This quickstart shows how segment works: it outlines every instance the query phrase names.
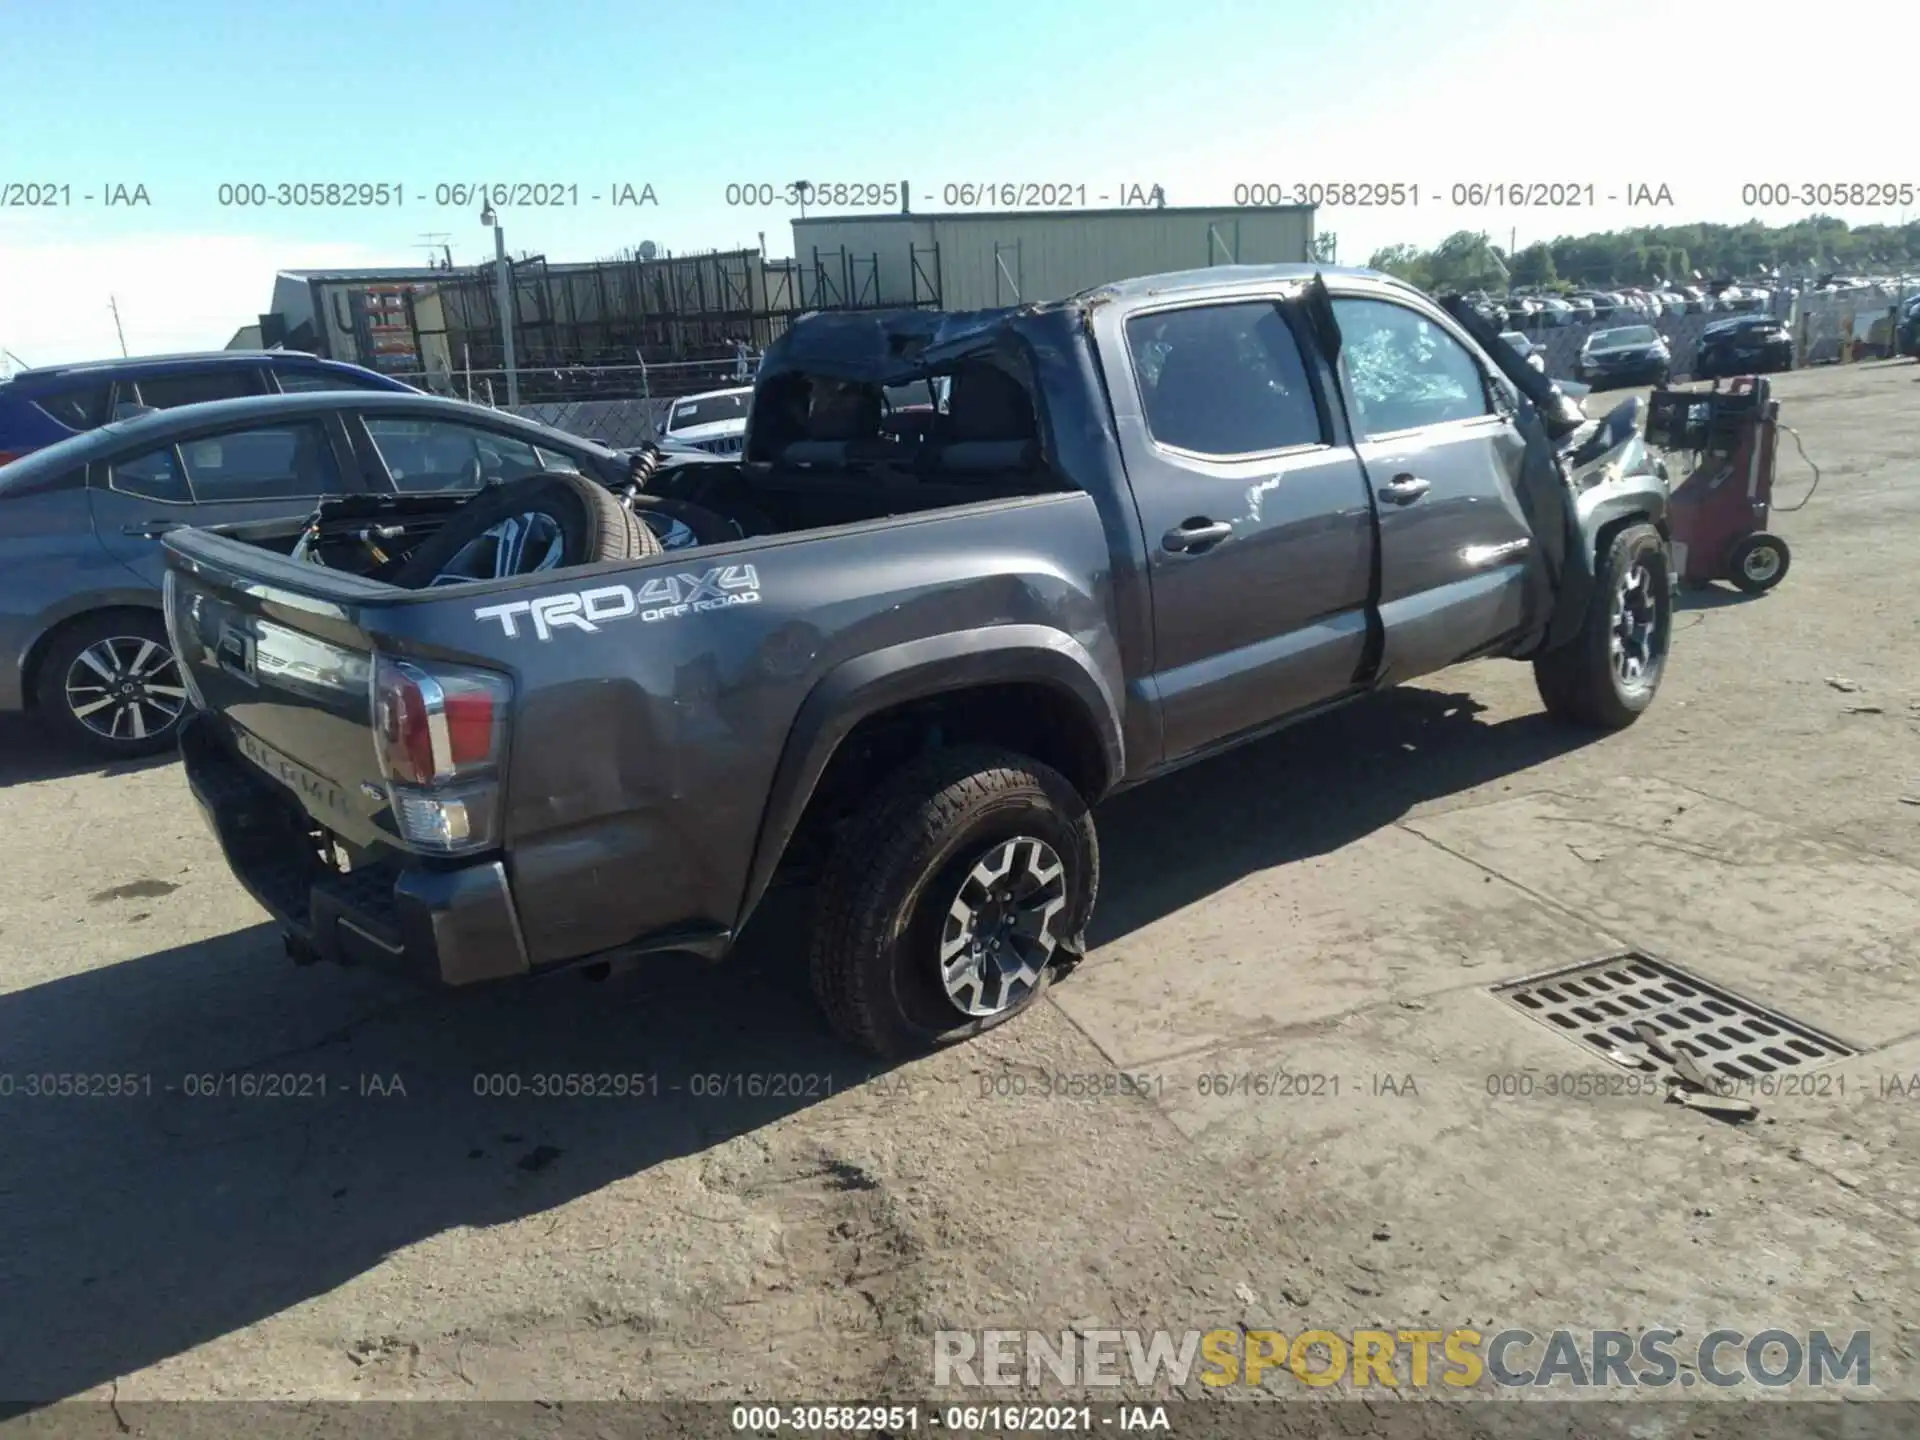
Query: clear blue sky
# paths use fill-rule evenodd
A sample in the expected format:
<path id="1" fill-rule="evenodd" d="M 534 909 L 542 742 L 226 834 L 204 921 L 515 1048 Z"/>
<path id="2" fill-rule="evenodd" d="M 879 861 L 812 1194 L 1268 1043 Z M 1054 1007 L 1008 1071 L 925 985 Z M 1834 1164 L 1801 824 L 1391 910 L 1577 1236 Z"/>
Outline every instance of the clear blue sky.
<path id="1" fill-rule="evenodd" d="M 1909 86 L 1824 96 L 1822 80 L 1792 77 L 1783 43 L 1742 3 L 1568 5 L 1562 0 L 1180 0 L 971 0 L 958 5 L 779 0 L 331 0 L 322 6 L 206 0 L 0 0 L 0 180 L 70 183 L 76 203 L 60 210 L 0 210 L 0 344 L 38 363 L 98 347 L 107 294 L 118 299 L 134 346 L 220 342 L 267 303 L 273 269 L 315 263 L 418 263 L 424 232 L 449 232 L 457 262 L 480 260 L 491 244 L 473 212 L 417 203 L 441 180 L 549 181 L 580 186 L 580 206 L 505 214 L 511 248 L 582 260 L 650 239 L 672 249 L 791 244 L 790 211 L 727 208 L 728 181 L 911 181 L 917 209 L 933 209 L 946 182 L 1001 180 L 1163 184 L 1171 204 L 1228 204 L 1236 181 L 1409 180 L 1431 193 L 1459 181 L 1597 181 L 1602 193 L 1638 182 L 1668 183 L 1677 205 L 1661 215 L 1452 209 L 1320 213 L 1348 261 L 1395 239 L 1428 243 L 1463 225 L 1527 239 L 1648 220 L 1743 219 L 1742 181 L 1920 178 Z M 216 203 L 222 182 L 402 181 L 408 198 L 399 210 L 228 209 Z M 1807 113 L 1795 127 L 1772 126 L 1767 158 L 1742 154 L 1743 116 L 1691 123 L 1727 73 L 1742 75 L 1741 91 Z M 1909 0 L 1873 0 L 1849 11 L 1849 35 L 1885 34 L 1893 49 L 1856 45 L 1859 61 L 1911 47 L 1920 23 Z M 585 198 L 615 182 L 653 185 L 659 207 L 621 211 Z M 151 206 L 110 210 L 78 199 L 111 183 L 146 186 Z"/>

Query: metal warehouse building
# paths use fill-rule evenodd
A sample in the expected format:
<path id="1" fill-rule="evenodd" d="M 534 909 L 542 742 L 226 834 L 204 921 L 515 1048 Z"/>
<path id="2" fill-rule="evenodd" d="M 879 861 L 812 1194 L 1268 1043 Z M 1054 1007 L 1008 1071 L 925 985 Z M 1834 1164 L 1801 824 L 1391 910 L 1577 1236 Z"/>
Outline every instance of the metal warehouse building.
<path id="1" fill-rule="evenodd" d="M 1226 264 L 1302 262 L 1314 258 L 1314 207 L 1226 208 L 1152 208 L 1143 206 L 1108 210 L 866 214 L 806 218 L 792 221 L 795 263 L 816 278 L 823 302 L 834 306 L 930 305 L 949 310 L 973 310 L 1063 298 L 1091 287 L 1137 276 Z"/>

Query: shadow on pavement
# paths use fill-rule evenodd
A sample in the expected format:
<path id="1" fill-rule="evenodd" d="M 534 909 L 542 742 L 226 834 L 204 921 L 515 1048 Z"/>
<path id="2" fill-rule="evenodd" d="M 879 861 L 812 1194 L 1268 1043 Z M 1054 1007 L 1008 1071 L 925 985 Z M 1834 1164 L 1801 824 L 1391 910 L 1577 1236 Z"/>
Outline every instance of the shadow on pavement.
<path id="1" fill-rule="evenodd" d="M 1478 718 L 1485 708 L 1468 695 L 1407 686 L 1325 716 L 1116 797 L 1100 811 L 1103 869 L 1102 894 L 1089 939 L 1105 944 L 1226 888 L 1249 873 L 1331 852 L 1403 817 L 1415 806 L 1529 769 L 1592 742 L 1596 735 L 1559 726 L 1539 711 L 1489 725 Z"/>
<path id="2" fill-rule="evenodd" d="M 1709 610 L 1744 604 L 1762 599 L 1764 595 L 1742 592 L 1729 584 L 1715 583 L 1694 589 L 1682 588 L 1676 601 L 1675 610 L 1681 612 Z"/>
<path id="3" fill-rule="evenodd" d="M 458 1227 L 488 1227 L 548 1211 L 674 1157 L 698 1152 L 883 1073 L 832 1041 L 813 1015 L 802 969 L 777 941 L 805 925 L 803 895 L 779 896 L 727 970 L 676 957 L 596 985 L 573 975 L 476 991 L 433 993 L 360 970 L 293 967 L 269 925 L 95 969 L 0 998 L 0 1407 L 47 1402 L 115 1379 L 340 1287 L 399 1250 Z"/>
<path id="4" fill-rule="evenodd" d="M 172 763 L 177 758 L 173 752 L 133 760 L 111 761 L 59 743 L 25 715 L 0 715 L 0 789 L 16 784 L 67 778 L 84 774 L 121 775 Z"/>
<path id="5" fill-rule="evenodd" d="M 403 1249 L 458 1227 L 487 1227 L 545 1212 L 673 1158 L 700 1152 L 884 1073 L 833 1042 L 815 1017 L 798 954 L 810 899 L 791 892 L 769 901 L 726 967 L 668 958 L 596 986 L 573 977 L 457 993 L 424 993 L 364 972 L 290 966 L 267 925 L 72 975 L 0 999 L 0 1400 L 45 1403 L 129 1374 L 338 1288 Z M 1108 878 L 1095 938 L 1110 939 L 1221 889 L 1249 871 L 1332 850 L 1404 815 L 1410 806 L 1542 763 L 1581 741 L 1535 715 L 1486 725 L 1466 696 L 1403 688 L 1119 797 L 1101 812 Z M 584 1077 L 589 1097 L 540 1097 L 541 1077 Z"/>

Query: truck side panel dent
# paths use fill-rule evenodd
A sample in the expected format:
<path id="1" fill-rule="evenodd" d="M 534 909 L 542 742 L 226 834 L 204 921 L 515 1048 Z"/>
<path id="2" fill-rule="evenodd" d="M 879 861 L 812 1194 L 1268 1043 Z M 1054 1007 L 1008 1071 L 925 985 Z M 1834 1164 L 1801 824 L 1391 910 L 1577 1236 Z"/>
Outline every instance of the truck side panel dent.
<path id="1" fill-rule="evenodd" d="M 505 794 L 505 851 L 535 969 L 685 927 L 735 929 L 783 751 L 809 694 L 844 665 L 888 654 L 919 641 L 963 650 L 998 627 L 1053 636 L 1034 650 L 1072 646 L 1108 713 L 1117 712 L 1123 672 L 1112 626 L 1106 541 L 1091 498 L 1078 492 L 964 509 L 739 548 L 731 563 L 754 566 L 757 601 L 647 620 L 643 614 L 609 620 L 594 631 L 551 625 L 547 641 L 524 619 L 509 638 L 499 618 L 473 618 L 499 596 L 434 606 L 433 634 L 463 633 L 488 664 L 512 670 L 520 701 L 514 718 Z M 621 573 L 636 593 L 662 579 L 710 569 L 670 555 Z M 575 577 L 513 592 L 531 607 L 596 582 Z"/>
<path id="2" fill-rule="evenodd" d="M 739 914 L 741 925 L 762 897 L 835 751 L 864 719 L 907 701 L 949 696 L 975 688 L 1031 681 L 1067 695 L 1097 744 L 1088 799 L 1094 800 L 1125 773 L 1126 757 L 1117 676 L 1104 676 L 1093 656 L 1071 636 L 1036 625 L 1004 625 L 928 637 L 850 659 L 820 681 L 802 704 L 784 748 L 769 796 Z"/>

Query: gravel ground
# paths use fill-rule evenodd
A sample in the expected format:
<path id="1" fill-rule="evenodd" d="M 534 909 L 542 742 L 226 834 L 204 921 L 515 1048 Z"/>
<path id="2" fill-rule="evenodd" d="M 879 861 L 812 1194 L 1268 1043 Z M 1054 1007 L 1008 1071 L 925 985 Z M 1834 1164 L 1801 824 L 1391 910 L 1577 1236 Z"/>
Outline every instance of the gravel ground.
<path id="1" fill-rule="evenodd" d="M 934 1329 L 1475 1327 L 1872 1330 L 1878 1392 L 1920 1399 L 1913 1354 L 1920 1306 L 1920 693 L 1920 366 L 1893 362 L 1783 376 L 1775 389 L 1825 477 L 1810 506 L 1776 523 L 1796 549 L 1785 584 L 1757 601 L 1721 589 L 1687 598 L 1662 699 L 1630 732 L 1587 743 L 1545 723 L 1524 667 L 1488 662 L 1443 675 L 1117 799 L 1101 815 L 1109 871 L 1093 957 L 1024 1021 L 958 1050 L 894 1069 L 862 1066 L 824 1037 L 796 962 L 804 899 L 770 910 L 729 965 L 669 962 L 612 978 L 429 996 L 362 972 L 293 967 L 218 855 L 170 762 L 106 774 L 67 762 L 16 722 L 0 731 L 0 1072 L 132 1076 L 132 1098 L 0 1098 L 0 1396 L 276 1399 L 865 1398 L 930 1394 Z M 1650 1096 L 1499 1096 L 1500 1077 L 1608 1068 L 1487 993 L 1499 981 L 1632 947 L 1664 958 L 1828 1032 L 1861 1052 L 1824 1070 L 1846 1089 L 1759 1098 L 1762 1118 L 1738 1128 Z M 635 1075 L 625 1099 L 489 1097 L 487 1076 Z M 1790 503 L 1810 478 L 1789 444 L 1779 488 Z M 245 1095 L 200 1077 L 247 1076 Z"/>

